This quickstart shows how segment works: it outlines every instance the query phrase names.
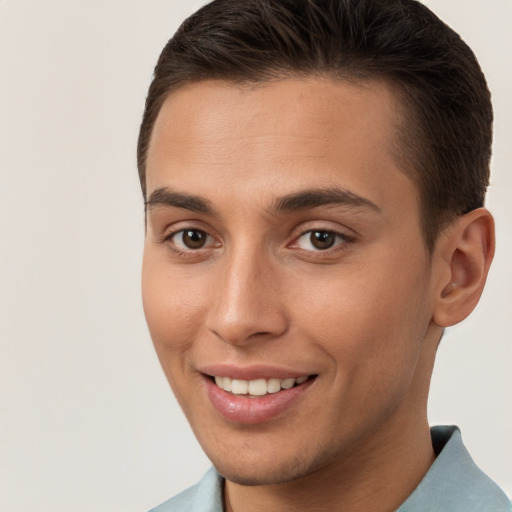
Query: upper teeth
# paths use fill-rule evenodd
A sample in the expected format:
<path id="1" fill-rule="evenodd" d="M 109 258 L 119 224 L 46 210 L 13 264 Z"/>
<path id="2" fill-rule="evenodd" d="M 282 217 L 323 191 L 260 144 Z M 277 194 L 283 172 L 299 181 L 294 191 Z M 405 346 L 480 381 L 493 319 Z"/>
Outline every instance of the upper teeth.
<path id="1" fill-rule="evenodd" d="M 226 391 L 239 395 L 243 395 L 262 396 L 268 393 L 275 393 L 283 389 L 290 389 L 296 384 L 300 384 L 306 381 L 307 377 L 281 379 L 277 378 L 265 379 L 258 379 L 249 381 L 237 379 L 232 379 L 228 377 L 221 377 L 215 376 L 215 382 L 217 386 Z"/>

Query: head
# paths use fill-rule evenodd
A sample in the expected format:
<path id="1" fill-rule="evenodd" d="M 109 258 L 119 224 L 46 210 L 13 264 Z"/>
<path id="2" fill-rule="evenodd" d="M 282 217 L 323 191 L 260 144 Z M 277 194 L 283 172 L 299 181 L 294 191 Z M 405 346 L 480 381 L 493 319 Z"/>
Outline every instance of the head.
<path id="1" fill-rule="evenodd" d="M 208 79 L 219 79 L 234 83 L 262 83 L 285 77 L 316 76 L 351 82 L 361 82 L 377 79 L 385 81 L 393 88 L 398 100 L 396 107 L 400 114 L 400 122 L 396 127 L 396 150 L 402 169 L 416 184 L 421 201 L 421 219 L 426 245 L 431 250 L 440 231 L 453 219 L 483 205 L 489 178 L 493 118 L 490 96 L 484 76 L 472 51 L 459 36 L 417 0 L 285 0 L 274 2 L 259 0 L 217 0 L 205 6 L 185 21 L 161 53 L 149 91 L 138 141 L 138 167 L 142 190 L 146 196 L 146 158 L 155 121 L 166 98 L 183 85 Z"/>
<path id="2" fill-rule="evenodd" d="M 247 484 L 278 483 L 297 479 L 329 467 L 353 473 L 354 464 L 364 459 L 371 468 L 404 448 L 392 442 L 400 431 L 415 446 L 420 428 L 425 428 L 429 379 L 442 329 L 463 319 L 474 308 L 482 290 L 493 251 L 492 218 L 482 207 L 488 176 L 492 114 L 484 78 L 471 51 L 458 36 L 419 3 L 411 0 L 216 0 L 187 20 L 162 52 L 148 96 L 139 141 L 138 166 L 147 208 L 147 228 L 143 274 L 143 301 L 148 324 L 163 369 L 202 446 L 218 468 L 228 479 Z"/>

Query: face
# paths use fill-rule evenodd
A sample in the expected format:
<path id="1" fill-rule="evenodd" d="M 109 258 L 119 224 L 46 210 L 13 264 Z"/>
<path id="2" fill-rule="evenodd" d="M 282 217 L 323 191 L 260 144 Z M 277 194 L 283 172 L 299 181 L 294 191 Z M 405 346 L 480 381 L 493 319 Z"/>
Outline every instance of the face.
<path id="1" fill-rule="evenodd" d="M 418 194 L 412 181 L 402 172 L 395 156 L 396 101 L 387 85 L 375 82 L 358 85 L 312 78 L 246 86 L 210 81 L 187 85 L 171 94 L 162 107 L 154 129 L 147 164 L 147 227 L 143 271 L 143 302 L 148 325 L 162 368 L 203 449 L 224 477 L 242 483 L 275 483 L 300 478 L 325 468 L 346 464 L 371 453 L 377 455 L 384 440 L 394 438 L 423 419 L 431 360 L 427 354 L 440 335 L 432 323 L 432 264 L 421 233 Z"/>

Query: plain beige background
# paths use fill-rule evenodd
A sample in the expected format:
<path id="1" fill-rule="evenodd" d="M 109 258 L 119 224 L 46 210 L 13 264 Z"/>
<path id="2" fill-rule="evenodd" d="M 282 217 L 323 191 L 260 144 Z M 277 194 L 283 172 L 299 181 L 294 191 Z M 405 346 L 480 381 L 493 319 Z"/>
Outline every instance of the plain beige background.
<path id="1" fill-rule="evenodd" d="M 152 349 L 141 309 L 139 278 L 143 237 L 142 203 L 135 168 L 135 144 L 146 91 L 158 53 L 184 17 L 201 5 L 203 0 L 0 0 L 0 512 L 117 512 L 144 511 L 196 481 L 209 465 L 192 435 L 167 386 Z M 511 408 L 512 316 L 512 162 L 511 135 L 512 4 L 511 0 L 431 0 L 427 3 L 465 38 L 478 55 L 493 91 L 496 114 L 493 175 L 488 202 L 497 219 L 498 251 L 485 294 L 473 318 L 448 332 L 441 346 L 432 387 L 430 422 L 460 424 L 464 438 L 478 464 L 512 494 L 512 413 Z"/>

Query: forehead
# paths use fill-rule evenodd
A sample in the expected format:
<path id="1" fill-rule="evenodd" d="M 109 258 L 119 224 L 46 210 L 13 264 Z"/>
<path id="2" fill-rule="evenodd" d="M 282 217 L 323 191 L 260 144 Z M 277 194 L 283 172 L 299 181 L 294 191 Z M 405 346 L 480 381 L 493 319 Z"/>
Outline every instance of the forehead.
<path id="1" fill-rule="evenodd" d="M 200 192 L 211 182 L 255 190 L 260 187 L 288 194 L 293 188 L 336 185 L 371 196 L 374 202 L 388 193 L 390 177 L 398 173 L 405 178 L 398 163 L 396 137 L 400 109 L 394 92 L 385 82 L 371 81 L 356 83 L 317 78 L 287 79 L 277 81 L 242 85 L 219 81 L 205 81 L 186 85 L 173 92 L 164 103 L 155 124 L 147 160 L 147 193 L 163 186 L 193 187 Z"/>

